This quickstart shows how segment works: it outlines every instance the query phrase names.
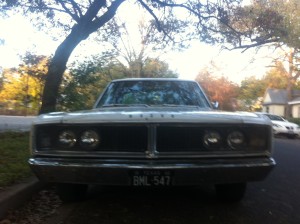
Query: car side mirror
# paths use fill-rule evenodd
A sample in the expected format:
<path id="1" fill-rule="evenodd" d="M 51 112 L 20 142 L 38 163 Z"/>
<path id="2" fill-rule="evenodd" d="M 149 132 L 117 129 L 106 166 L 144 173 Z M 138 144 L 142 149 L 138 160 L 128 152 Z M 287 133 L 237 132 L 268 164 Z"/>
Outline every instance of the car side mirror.
<path id="1" fill-rule="evenodd" d="M 211 103 L 213 107 L 213 109 L 218 109 L 219 107 L 219 102 L 217 101 L 213 101 L 215 102 L 211 102 Z"/>

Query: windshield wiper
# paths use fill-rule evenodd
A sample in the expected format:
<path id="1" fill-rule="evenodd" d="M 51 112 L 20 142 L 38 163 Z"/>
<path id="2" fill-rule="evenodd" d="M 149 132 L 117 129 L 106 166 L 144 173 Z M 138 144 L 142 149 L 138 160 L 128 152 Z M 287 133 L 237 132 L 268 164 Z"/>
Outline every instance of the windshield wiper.
<path id="1" fill-rule="evenodd" d="M 155 106 L 169 107 L 197 107 L 197 108 L 200 106 L 194 105 L 185 105 L 171 104 L 159 104 Z"/>
<path id="2" fill-rule="evenodd" d="M 149 107 L 149 105 L 145 104 L 105 104 L 107 105 L 102 105 L 102 107 Z"/>

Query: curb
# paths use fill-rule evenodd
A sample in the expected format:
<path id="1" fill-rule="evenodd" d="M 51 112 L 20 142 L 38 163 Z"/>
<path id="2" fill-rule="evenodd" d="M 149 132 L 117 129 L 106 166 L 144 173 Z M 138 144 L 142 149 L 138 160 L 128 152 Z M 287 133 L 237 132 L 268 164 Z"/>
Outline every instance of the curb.
<path id="1" fill-rule="evenodd" d="M 8 210 L 13 210 L 21 206 L 22 205 L 31 198 L 33 194 L 45 186 L 45 184 L 41 182 L 35 177 L 30 177 L 21 183 L 8 187 L 4 190 L 0 192 L 0 220 L 2 220 L 7 214 Z"/>

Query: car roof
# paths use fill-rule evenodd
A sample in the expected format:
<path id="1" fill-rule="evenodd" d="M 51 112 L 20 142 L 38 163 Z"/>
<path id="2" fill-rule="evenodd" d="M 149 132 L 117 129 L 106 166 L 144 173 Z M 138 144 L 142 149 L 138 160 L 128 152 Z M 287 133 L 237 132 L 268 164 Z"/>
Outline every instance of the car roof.
<path id="1" fill-rule="evenodd" d="M 112 80 L 112 82 L 116 82 L 131 81 L 172 81 L 176 82 L 176 81 L 193 82 L 197 82 L 193 80 L 182 79 L 174 78 L 126 78 L 124 79 L 118 79 Z"/>

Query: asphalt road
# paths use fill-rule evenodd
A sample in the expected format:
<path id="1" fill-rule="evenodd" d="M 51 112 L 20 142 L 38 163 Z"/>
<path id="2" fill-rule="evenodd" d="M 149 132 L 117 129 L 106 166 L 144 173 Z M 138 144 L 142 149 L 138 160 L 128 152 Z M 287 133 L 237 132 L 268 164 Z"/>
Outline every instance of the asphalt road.
<path id="1" fill-rule="evenodd" d="M 78 224 L 87 223 L 92 224 L 96 223 L 111 224 L 141 224 L 155 223 L 190 224 L 200 224 L 204 223 L 217 224 L 281 224 L 300 224 L 300 140 L 275 139 L 275 147 L 274 156 L 277 162 L 277 166 L 266 180 L 262 182 L 249 183 L 247 194 L 243 201 L 237 204 L 222 203 L 217 200 L 212 186 L 203 186 L 195 188 L 185 188 L 158 190 L 136 190 L 128 188 L 107 188 L 95 187 L 91 189 L 86 200 L 79 203 L 75 203 L 63 204 L 54 215 L 48 218 L 47 223 Z"/>

